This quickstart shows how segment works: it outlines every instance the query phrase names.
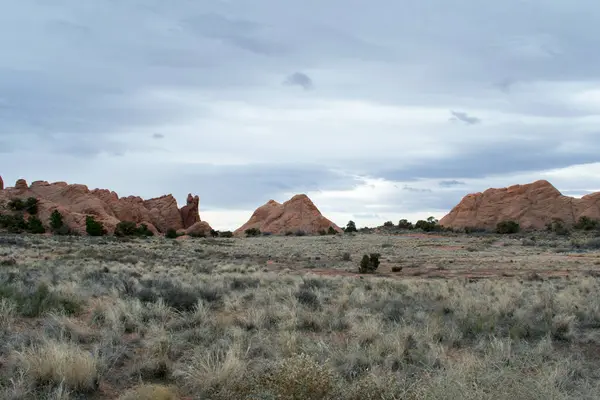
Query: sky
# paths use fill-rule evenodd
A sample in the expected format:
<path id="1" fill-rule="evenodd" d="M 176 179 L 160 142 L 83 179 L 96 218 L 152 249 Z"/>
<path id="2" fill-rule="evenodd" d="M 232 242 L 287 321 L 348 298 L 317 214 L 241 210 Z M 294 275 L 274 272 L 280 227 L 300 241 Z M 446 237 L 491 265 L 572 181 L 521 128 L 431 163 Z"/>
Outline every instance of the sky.
<path id="1" fill-rule="evenodd" d="M 342 227 L 351 219 L 359 226 L 375 226 L 389 220 L 442 217 L 468 193 L 546 178 L 566 195 L 579 196 L 600 189 L 600 5 L 595 1 L 509 0 L 483 3 L 476 0 L 288 0 L 94 0 L 3 0 L 0 16 L 0 173 L 8 187 L 19 178 L 87 184 L 91 188 L 109 188 L 124 196 L 135 194 L 147 198 L 172 193 L 182 204 L 189 192 L 200 195 L 200 216 L 216 229 L 236 229 L 249 218 L 254 209 L 271 199 L 283 202 L 298 193 L 307 193 L 324 215 Z"/>

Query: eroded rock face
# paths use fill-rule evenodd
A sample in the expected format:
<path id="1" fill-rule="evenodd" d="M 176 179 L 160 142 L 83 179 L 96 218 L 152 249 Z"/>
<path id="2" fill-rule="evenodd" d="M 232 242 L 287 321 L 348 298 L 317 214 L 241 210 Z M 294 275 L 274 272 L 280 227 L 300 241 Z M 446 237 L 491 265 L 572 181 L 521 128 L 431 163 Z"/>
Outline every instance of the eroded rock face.
<path id="1" fill-rule="evenodd" d="M 183 228 L 186 229 L 192 226 L 201 221 L 199 214 L 199 196 L 192 196 L 192 194 L 188 194 L 186 204 L 187 205 L 181 208 L 181 216 L 183 223 Z"/>
<path id="2" fill-rule="evenodd" d="M 108 232 L 112 233 L 119 221 L 131 221 L 140 224 L 145 223 L 153 233 L 164 233 L 169 229 L 179 230 L 185 228 L 183 219 L 176 200 L 171 194 L 147 200 L 134 196 L 120 198 L 115 192 L 102 189 L 89 190 L 88 186 L 77 184 L 68 184 L 64 182 L 49 183 L 44 181 L 37 181 L 28 186 L 25 180 L 18 180 L 14 188 L 7 188 L 0 192 L 0 203 L 16 197 L 21 198 L 34 197 L 38 198 L 38 216 L 44 224 L 48 226 L 50 215 L 56 209 L 62 213 L 64 222 L 71 230 L 80 234 L 85 234 L 85 220 L 87 215 L 93 215 L 97 221 L 102 222 Z M 199 220 L 196 198 L 192 197 L 196 215 Z M 188 211 L 188 220 L 193 220 L 192 212 Z"/>
<path id="3" fill-rule="evenodd" d="M 568 227 L 574 225 L 582 215 L 595 219 L 600 219 L 600 193 L 594 193 L 578 199 L 562 195 L 552 184 L 545 180 L 540 180 L 529 184 L 515 185 L 505 188 L 492 188 L 480 193 L 469 194 L 444 217 L 440 220 L 440 224 L 445 227 L 458 228 L 472 227 L 477 228 L 494 229 L 499 222 L 511 220 L 518 222 L 523 229 L 543 229 L 554 220 L 561 220 Z"/>
<path id="4" fill-rule="evenodd" d="M 343 232 L 338 226 L 328 219 L 323 216 L 311 200 L 304 193 L 293 197 L 282 204 L 272 200 L 257 209 L 252 215 L 248 222 L 234 232 L 235 235 L 243 235 L 246 230 L 254 228 L 258 229 L 262 232 L 267 232 L 272 234 L 279 235 L 289 232 L 294 233 L 298 231 L 302 231 L 307 234 L 316 234 L 323 230 L 327 231 L 331 226 L 338 232 Z"/>

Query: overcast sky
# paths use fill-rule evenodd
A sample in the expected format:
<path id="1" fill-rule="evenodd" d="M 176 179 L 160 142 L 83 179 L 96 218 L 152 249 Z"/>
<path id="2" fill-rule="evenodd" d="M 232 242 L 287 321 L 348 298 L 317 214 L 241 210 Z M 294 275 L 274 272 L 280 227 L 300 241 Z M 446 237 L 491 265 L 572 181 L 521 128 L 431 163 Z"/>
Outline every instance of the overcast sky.
<path id="1" fill-rule="evenodd" d="M 17 179 L 76 182 L 149 198 L 170 192 L 182 203 L 189 191 L 200 196 L 201 217 L 218 229 L 234 229 L 247 220 L 254 209 L 270 199 L 283 201 L 298 193 L 307 193 L 324 214 L 343 226 L 351 218 L 360 226 L 380 224 L 387 220 L 441 217 L 467 193 L 548 178 L 562 193 L 577 196 L 600 189 L 600 7 L 596 1 L 507 0 L 482 3 L 476 0 L 301 0 L 170 0 L 22 0 L 4 3 L 0 15 L 0 173 L 9 186 Z"/>

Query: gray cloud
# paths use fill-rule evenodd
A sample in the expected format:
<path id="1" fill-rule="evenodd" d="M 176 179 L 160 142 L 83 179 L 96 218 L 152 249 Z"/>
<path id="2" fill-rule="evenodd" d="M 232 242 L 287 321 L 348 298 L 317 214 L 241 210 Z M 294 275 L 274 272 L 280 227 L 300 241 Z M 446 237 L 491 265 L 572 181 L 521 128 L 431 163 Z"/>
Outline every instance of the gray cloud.
<path id="1" fill-rule="evenodd" d="M 397 181 L 398 194 L 373 200 L 339 200 L 328 209 L 347 209 L 349 215 L 368 215 L 360 209 L 370 202 L 389 212 L 453 206 L 470 187 L 461 183 L 476 178 L 492 179 L 518 172 L 533 172 L 599 161 L 598 127 L 600 111 L 600 54 L 596 51 L 600 10 L 592 0 L 551 3 L 540 0 L 493 2 L 481 8 L 476 0 L 416 2 L 381 0 L 350 9 L 343 0 L 292 2 L 265 0 L 246 2 L 135 1 L 129 2 L 55 2 L 50 6 L 39 0 L 23 0 L 9 4 L 0 16 L 0 170 L 11 172 L 18 162 L 20 174 L 38 179 L 76 181 L 149 197 L 171 191 L 181 196 L 195 190 L 209 208 L 252 208 L 286 192 L 352 190 L 358 183 L 343 172 Z M 294 70 L 283 82 L 307 89 L 318 83 L 318 90 L 305 97 L 294 90 L 282 90 L 281 79 Z M 431 191 L 414 181 L 431 179 Z M 145 174 L 137 174 L 132 166 L 146 165 Z M 449 109 L 455 123 L 446 123 Z"/>
<path id="2" fill-rule="evenodd" d="M 295 72 L 287 77 L 284 82 L 284 84 L 289 85 L 296 85 L 301 87 L 306 90 L 313 89 L 313 82 L 311 78 L 307 75 L 303 73 L 299 72 Z"/>
<path id="3" fill-rule="evenodd" d="M 481 119 L 477 118 L 478 117 L 471 116 L 464 112 L 452 111 L 451 112 L 451 113 L 453 117 L 449 119 L 452 121 L 458 121 L 463 122 L 468 125 L 474 125 L 480 123 L 481 123 Z"/>
<path id="4" fill-rule="evenodd" d="M 406 185 L 402 188 L 402 190 L 407 191 L 419 193 L 423 193 L 432 192 L 432 190 L 427 188 L 417 188 Z"/>
<path id="5" fill-rule="evenodd" d="M 465 182 L 460 181 L 456 180 L 443 180 L 439 182 L 438 185 L 442 187 L 452 187 L 465 185 Z"/>

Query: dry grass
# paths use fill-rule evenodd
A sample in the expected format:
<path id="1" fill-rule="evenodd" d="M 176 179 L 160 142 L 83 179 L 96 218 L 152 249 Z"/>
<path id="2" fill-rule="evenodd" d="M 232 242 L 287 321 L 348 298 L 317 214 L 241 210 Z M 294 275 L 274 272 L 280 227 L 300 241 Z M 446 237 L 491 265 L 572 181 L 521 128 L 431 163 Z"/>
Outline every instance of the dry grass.
<path id="1" fill-rule="evenodd" d="M 368 399 L 599 399 L 600 335 L 600 281 L 595 271 L 600 256 L 589 246 L 572 247 L 572 238 L 538 237 L 522 246 L 522 239 L 491 236 L 402 237 L 394 236 L 357 235 L 350 237 L 274 237 L 239 239 L 205 239 L 177 242 L 156 238 L 120 241 L 109 238 L 89 238 L 8 236 L 0 242 L 0 252 L 17 261 L 0 267 L 0 399 Z M 355 274 L 361 254 L 381 253 L 382 263 L 376 274 L 361 278 Z M 574 251 L 556 254 L 555 248 L 568 248 Z M 490 279 L 471 279 L 486 272 Z M 446 279 L 430 279 L 436 273 Z"/>

